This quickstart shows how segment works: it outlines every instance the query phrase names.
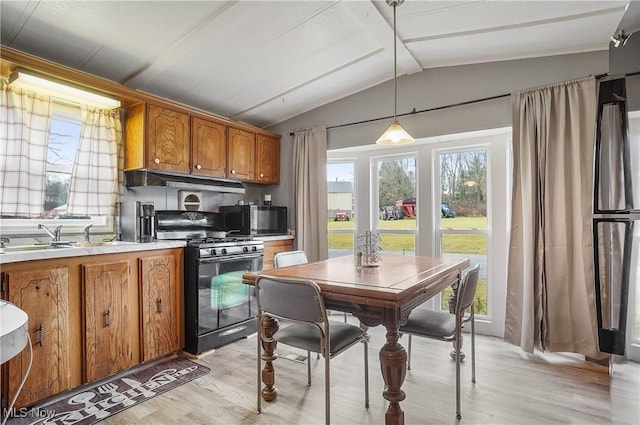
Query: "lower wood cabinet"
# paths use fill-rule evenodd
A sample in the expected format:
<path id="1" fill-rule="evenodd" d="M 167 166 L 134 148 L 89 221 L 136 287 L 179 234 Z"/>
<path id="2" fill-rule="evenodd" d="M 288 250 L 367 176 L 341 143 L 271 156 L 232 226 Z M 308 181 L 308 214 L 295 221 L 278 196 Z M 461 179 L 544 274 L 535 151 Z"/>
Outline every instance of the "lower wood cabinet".
<path id="1" fill-rule="evenodd" d="M 139 277 L 142 325 L 141 339 L 142 355 L 142 360 L 146 361 L 174 351 L 180 348 L 178 333 L 178 311 L 176 307 L 176 265 L 176 259 L 172 254 L 139 259 L 140 279 Z"/>
<path id="2" fill-rule="evenodd" d="M 265 241 L 264 244 L 263 270 L 268 270 L 273 269 L 273 259 L 276 253 L 280 252 L 291 251 L 293 250 L 293 239 L 286 239 L 282 240 Z"/>
<path id="3" fill-rule="evenodd" d="M 69 312 L 69 267 L 48 267 L 23 271 L 5 272 L 3 278 L 7 299 L 28 314 L 28 330 L 31 341 L 33 360 L 28 377 L 15 402 L 16 408 L 32 404 L 38 401 L 64 391 L 70 389 Z M 13 399 L 27 371 L 31 354 L 26 347 L 22 352 L 7 363 L 8 388 L 2 388 L 3 400 L 6 404 Z"/>
<path id="4" fill-rule="evenodd" d="M 92 381 L 110 374 L 127 368 L 132 365 L 132 357 L 131 339 L 134 333 L 131 327 L 129 287 L 129 260 L 110 263 L 86 264 L 82 265 L 83 273 L 85 340 L 85 365 L 86 381 Z"/>
<path id="5" fill-rule="evenodd" d="M 184 346 L 183 269 L 183 248 L 171 248 L 157 250 L 128 252 L 28 261 L 2 265 L 0 296 L 15 304 L 27 313 L 33 356 L 31 371 L 14 405 L 17 409 L 35 404 L 58 394 L 141 363 L 176 351 Z M 25 348 L 21 353 L 2 365 L 0 380 L 1 409 L 7 408 L 26 373 L 30 357 L 29 349 Z"/>

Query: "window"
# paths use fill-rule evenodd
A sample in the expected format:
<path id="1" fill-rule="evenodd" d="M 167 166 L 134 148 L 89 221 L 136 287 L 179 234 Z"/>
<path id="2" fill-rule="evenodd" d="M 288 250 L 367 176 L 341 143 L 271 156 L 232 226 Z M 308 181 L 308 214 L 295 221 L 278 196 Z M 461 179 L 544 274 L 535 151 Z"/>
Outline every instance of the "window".
<path id="1" fill-rule="evenodd" d="M 38 218 L 10 217 L 1 217 L 0 222 L 3 235 L 16 237 L 25 236 L 35 236 L 41 234 L 36 230 L 36 224 L 48 220 L 70 220 L 63 223 L 65 234 L 80 234 L 84 225 L 93 224 L 93 232 L 112 232 L 112 217 L 68 216 L 66 209 L 72 170 L 78 148 L 82 123 L 80 107 L 60 102 L 54 102 L 47 149 L 46 172 L 46 190 L 41 214 Z"/>
<path id="2" fill-rule="evenodd" d="M 46 190 L 43 208 L 44 214 L 42 218 L 64 218 L 66 213 L 66 206 L 72 169 L 79 141 L 81 126 L 81 118 L 79 108 L 66 107 L 56 104 L 51 121 L 51 131 L 49 136 L 46 169 Z"/>
<path id="3" fill-rule="evenodd" d="M 437 216 L 440 224 L 436 228 L 436 238 L 439 254 L 444 257 L 456 257 L 463 256 L 480 265 L 480 273 L 474 306 L 476 315 L 488 316 L 487 275 L 488 227 L 487 212 L 488 206 L 487 167 L 488 148 L 481 147 L 472 149 L 438 152 L 436 161 L 439 169 L 440 200 L 439 198 L 440 212 Z M 442 296 L 441 308 L 448 311 L 448 300 L 451 290 L 447 289 Z"/>
<path id="4" fill-rule="evenodd" d="M 416 187 L 417 180 L 416 159 L 415 155 L 403 156 L 374 158 L 373 162 L 376 172 L 372 175 L 375 180 L 374 185 L 377 189 L 377 226 L 376 233 L 380 234 L 380 247 L 383 253 L 404 254 L 415 255 L 417 228 Z"/>
<path id="5" fill-rule="evenodd" d="M 328 211 L 328 239 L 329 257 L 336 257 L 340 256 L 353 255 L 356 216 L 354 203 L 355 165 L 355 161 L 330 161 L 327 165 L 327 187 L 328 197 L 327 201 Z"/>

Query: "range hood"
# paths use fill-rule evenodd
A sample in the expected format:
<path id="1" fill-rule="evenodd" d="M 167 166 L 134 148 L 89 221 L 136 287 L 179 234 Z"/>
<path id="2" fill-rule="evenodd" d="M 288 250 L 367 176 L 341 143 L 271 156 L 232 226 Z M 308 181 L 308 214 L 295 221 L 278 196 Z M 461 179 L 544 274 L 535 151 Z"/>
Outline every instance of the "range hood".
<path id="1" fill-rule="evenodd" d="M 245 193 L 245 189 L 241 182 L 233 180 L 221 179 L 178 173 L 174 173 L 163 171 L 141 169 L 125 171 L 125 182 L 127 187 L 156 186 L 172 187 L 181 189 L 243 194 Z"/>

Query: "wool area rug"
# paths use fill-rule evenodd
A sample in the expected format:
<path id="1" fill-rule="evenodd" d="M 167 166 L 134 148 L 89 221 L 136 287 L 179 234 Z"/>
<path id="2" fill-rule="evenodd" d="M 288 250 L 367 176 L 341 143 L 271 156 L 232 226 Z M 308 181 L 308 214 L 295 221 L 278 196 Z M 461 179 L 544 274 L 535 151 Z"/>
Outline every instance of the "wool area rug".
<path id="1" fill-rule="evenodd" d="M 6 425 L 90 425 L 121 411 L 179 386 L 196 378 L 207 374 L 210 370 L 206 367 L 184 358 L 175 358 L 164 362 L 151 365 L 145 369 L 99 384 L 92 388 L 85 389 L 81 392 L 75 392 L 64 399 L 53 403 L 28 409 L 14 409 Z"/>

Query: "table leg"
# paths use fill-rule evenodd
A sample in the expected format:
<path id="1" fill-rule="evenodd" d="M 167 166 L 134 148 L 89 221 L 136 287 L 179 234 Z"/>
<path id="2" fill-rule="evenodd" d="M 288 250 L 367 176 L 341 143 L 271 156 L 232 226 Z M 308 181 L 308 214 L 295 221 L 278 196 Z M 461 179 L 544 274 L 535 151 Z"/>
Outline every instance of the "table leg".
<path id="1" fill-rule="evenodd" d="M 265 316 L 262 322 L 264 339 L 262 341 L 262 346 L 263 350 L 262 359 L 265 363 L 261 375 L 262 381 L 265 386 L 261 391 L 262 397 L 267 402 L 275 400 L 278 395 L 278 391 L 275 387 L 275 370 L 272 362 L 278 357 L 275 353 L 277 342 L 273 339 L 273 335 L 279 330 L 279 324 L 278 320 L 267 316 Z"/>
<path id="2" fill-rule="evenodd" d="M 387 411 L 385 415 L 385 425 L 404 425 L 404 413 L 401 408 L 399 402 L 405 399 L 406 395 L 401 387 L 405 379 L 407 368 L 407 351 L 398 343 L 399 337 L 399 324 L 394 320 L 395 324 L 385 325 L 387 331 L 386 336 L 386 343 L 381 349 L 379 354 L 383 378 L 386 386 L 383 396 L 390 403 Z"/>

